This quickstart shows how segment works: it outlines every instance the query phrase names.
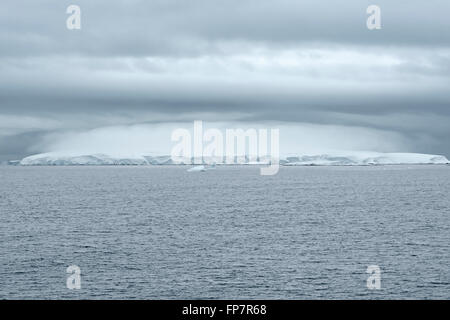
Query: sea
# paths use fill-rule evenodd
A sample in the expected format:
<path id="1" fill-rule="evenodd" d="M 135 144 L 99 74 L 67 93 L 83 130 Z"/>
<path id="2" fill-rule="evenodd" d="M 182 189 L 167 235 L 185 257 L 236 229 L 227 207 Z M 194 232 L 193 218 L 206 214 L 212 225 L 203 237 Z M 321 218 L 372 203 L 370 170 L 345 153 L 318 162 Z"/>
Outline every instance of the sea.
<path id="1" fill-rule="evenodd" d="M 392 165 L 385 166 L 319 167 L 282 167 L 276 176 L 261 176 L 257 166 L 221 166 L 205 172 L 187 172 L 187 166 L 72 166 L 36 167 L 0 166 L 0 299 L 450 299 L 450 165 Z M 73 287 L 74 268 L 80 271 L 78 287 Z M 373 287 L 374 275 L 379 286 Z"/>

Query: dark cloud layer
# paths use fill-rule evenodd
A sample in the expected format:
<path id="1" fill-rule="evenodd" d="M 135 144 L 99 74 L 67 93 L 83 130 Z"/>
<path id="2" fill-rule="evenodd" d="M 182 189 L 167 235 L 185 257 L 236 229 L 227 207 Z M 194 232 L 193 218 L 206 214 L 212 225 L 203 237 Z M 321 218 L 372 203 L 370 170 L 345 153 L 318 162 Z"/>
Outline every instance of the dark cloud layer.
<path id="1" fill-rule="evenodd" d="M 91 0 L 66 1 L 44 0 L 38 1 L 8 0 L 2 2 L 0 39 L 7 44 L 2 50 L 2 55 L 73 54 L 108 56 L 131 56 L 204 54 L 206 50 L 215 50 L 215 41 L 226 41 L 237 40 L 268 43 L 272 45 L 284 46 L 307 42 L 329 42 L 342 44 L 391 45 L 448 46 L 450 42 L 448 11 L 448 0 L 423 1 L 419 0 L 401 1 L 380 0 L 375 3 L 382 8 L 382 21 L 384 28 L 375 33 L 365 29 L 366 9 L 374 1 L 362 0 L 314 1 L 278 0 L 223 0 L 215 1 L 205 0 L 183 1 L 177 0 L 127 1 L 121 0 L 111 1 Z M 69 4 L 78 4 L 82 9 L 82 31 L 69 33 L 64 29 L 66 17 L 65 10 Z"/>
<path id="2" fill-rule="evenodd" d="M 366 28 L 366 9 L 373 1 L 346 0 L 338 1 L 195 0 L 109 1 L 37 1 L 5 0 L 0 5 L 0 159 L 20 157 L 35 149 L 46 133 L 88 129 L 106 126 L 195 120 L 200 113 L 208 121 L 278 121 L 282 123 L 304 123 L 358 127 L 394 132 L 409 138 L 414 145 L 414 151 L 450 155 L 449 130 L 450 108 L 450 26 L 448 1 L 377 1 L 382 13 L 382 30 L 370 31 Z M 66 7 L 71 4 L 80 5 L 82 12 L 82 30 L 66 30 Z"/>

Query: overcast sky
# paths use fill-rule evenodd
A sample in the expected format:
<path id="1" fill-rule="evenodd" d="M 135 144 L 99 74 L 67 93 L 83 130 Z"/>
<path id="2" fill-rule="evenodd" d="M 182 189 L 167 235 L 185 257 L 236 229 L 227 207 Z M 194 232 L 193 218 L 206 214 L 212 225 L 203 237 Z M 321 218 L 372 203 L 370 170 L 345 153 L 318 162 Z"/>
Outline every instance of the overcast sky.
<path id="1" fill-rule="evenodd" d="M 135 140 L 147 144 L 156 151 L 161 144 L 170 144 L 170 134 L 164 134 L 177 123 L 184 124 L 197 119 L 226 126 L 268 125 L 282 128 L 280 135 L 299 135 L 290 138 L 300 144 L 357 150 L 415 152 L 450 155 L 450 2 L 446 0 L 307 0 L 79 0 L 1 0 L 0 5 L 0 160 L 20 158 L 30 154 L 62 149 L 69 144 L 77 144 L 83 150 L 83 143 L 118 144 L 121 140 L 126 145 Z M 367 7 L 372 4 L 380 5 L 382 30 L 367 30 Z M 81 7 L 81 30 L 68 30 L 66 9 L 71 3 Z"/>

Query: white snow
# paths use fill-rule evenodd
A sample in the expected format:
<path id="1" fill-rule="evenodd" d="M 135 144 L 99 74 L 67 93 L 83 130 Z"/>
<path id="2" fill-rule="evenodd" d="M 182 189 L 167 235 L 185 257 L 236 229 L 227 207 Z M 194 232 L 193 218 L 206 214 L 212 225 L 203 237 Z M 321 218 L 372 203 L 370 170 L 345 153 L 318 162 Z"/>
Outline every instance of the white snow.
<path id="1" fill-rule="evenodd" d="M 449 160 L 445 156 L 437 155 L 410 153 L 389 153 L 367 152 L 335 152 L 330 154 L 308 155 L 301 155 L 297 154 L 284 156 L 280 160 L 280 165 L 291 166 L 320 165 L 337 165 L 341 166 L 358 165 L 381 165 L 404 164 L 448 164 Z M 103 154 L 81 155 L 83 154 L 65 154 L 52 152 L 54 153 L 49 153 L 39 154 L 27 157 L 20 161 L 20 165 L 28 166 L 35 165 L 137 165 L 170 165 L 174 164 L 170 156 L 140 155 L 127 155 L 114 156 Z M 267 158 L 261 158 L 260 161 L 247 161 L 246 164 L 258 165 L 268 163 Z M 201 171 L 201 167 L 206 171 L 214 167 L 206 166 L 199 166 L 193 167 L 194 171 Z M 210 162 L 204 161 L 205 164 Z M 193 162 L 186 164 L 193 164 Z"/>
<path id="2" fill-rule="evenodd" d="M 154 163 L 150 163 L 144 156 L 122 157 L 115 157 L 103 154 L 83 155 L 66 155 L 58 153 L 44 153 L 27 157 L 21 160 L 20 164 L 25 166 L 30 165 L 103 165 L 141 165 L 156 164 L 159 159 L 155 159 Z"/>
<path id="3" fill-rule="evenodd" d="M 303 165 L 382 165 L 405 164 L 446 164 L 450 162 L 446 157 L 439 155 L 422 154 L 412 153 L 388 153 L 366 152 L 349 152 L 347 153 L 339 153 L 316 155 L 293 156 L 289 156 L 280 161 L 280 164 L 288 166 Z"/>

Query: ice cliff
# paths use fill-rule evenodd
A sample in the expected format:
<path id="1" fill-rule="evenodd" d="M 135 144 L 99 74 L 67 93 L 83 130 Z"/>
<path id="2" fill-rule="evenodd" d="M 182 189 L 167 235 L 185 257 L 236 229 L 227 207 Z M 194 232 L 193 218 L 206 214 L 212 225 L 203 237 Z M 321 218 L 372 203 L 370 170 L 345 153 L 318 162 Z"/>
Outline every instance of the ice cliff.
<path id="1" fill-rule="evenodd" d="M 321 155 L 287 155 L 280 158 L 280 164 L 287 166 L 328 165 L 342 166 L 357 165 L 381 165 L 404 164 L 448 164 L 449 160 L 445 156 L 437 155 L 410 153 L 387 153 L 365 152 L 350 152 L 348 153 L 320 154 Z M 20 165 L 26 166 L 39 165 L 53 166 L 74 165 L 170 165 L 174 164 L 170 156 L 140 155 L 114 156 L 103 154 L 81 155 L 54 153 L 46 153 L 30 156 L 25 158 L 20 161 Z M 267 163 L 267 159 L 259 161 L 246 161 L 246 164 L 260 164 Z M 190 164 L 194 161 L 191 160 L 184 164 Z"/>

